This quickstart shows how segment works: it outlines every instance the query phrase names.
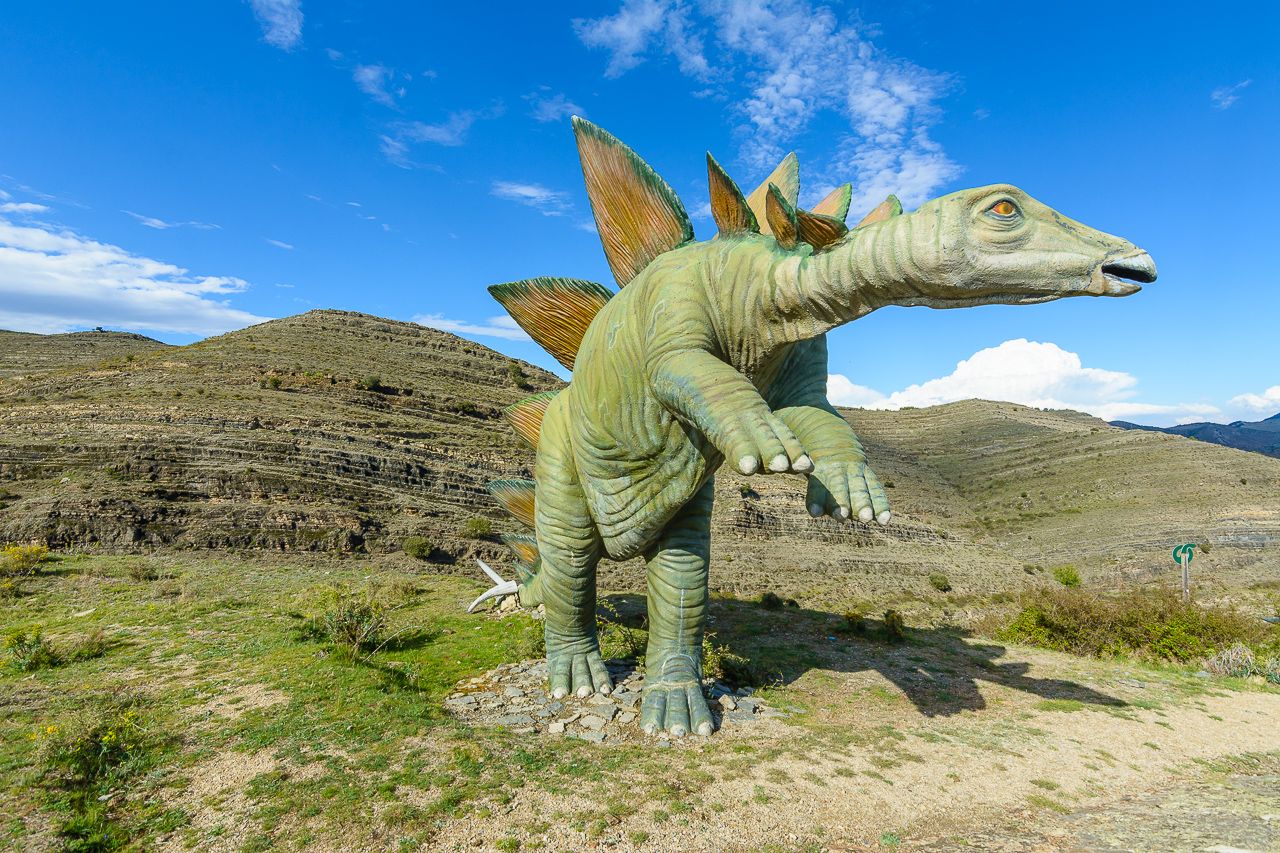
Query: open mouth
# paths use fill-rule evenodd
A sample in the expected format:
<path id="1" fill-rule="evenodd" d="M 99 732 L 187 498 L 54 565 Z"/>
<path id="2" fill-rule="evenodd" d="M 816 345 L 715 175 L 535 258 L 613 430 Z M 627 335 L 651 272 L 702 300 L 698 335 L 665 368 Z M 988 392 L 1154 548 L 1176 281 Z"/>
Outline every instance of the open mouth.
<path id="1" fill-rule="evenodd" d="M 1095 275 L 1093 292 L 1100 295 L 1117 296 L 1129 295 L 1141 290 L 1141 285 L 1153 282 L 1158 278 L 1155 263 L 1148 253 L 1143 252 L 1133 256 L 1112 260 L 1103 264 L 1098 271 L 1101 275 L 1100 279 Z"/>

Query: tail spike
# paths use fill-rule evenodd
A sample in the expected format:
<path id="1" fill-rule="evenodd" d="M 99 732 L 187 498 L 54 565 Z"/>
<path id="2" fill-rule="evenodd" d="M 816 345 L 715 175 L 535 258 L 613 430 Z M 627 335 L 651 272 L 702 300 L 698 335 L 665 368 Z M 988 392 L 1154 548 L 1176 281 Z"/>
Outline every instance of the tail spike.
<path id="1" fill-rule="evenodd" d="M 492 598 L 499 598 L 518 593 L 518 582 L 505 580 L 482 561 L 477 559 L 476 561 L 481 569 L 495 584 L 474 600 L 467 609 L 468 614 L 472 612 L 483 602 Z"/>

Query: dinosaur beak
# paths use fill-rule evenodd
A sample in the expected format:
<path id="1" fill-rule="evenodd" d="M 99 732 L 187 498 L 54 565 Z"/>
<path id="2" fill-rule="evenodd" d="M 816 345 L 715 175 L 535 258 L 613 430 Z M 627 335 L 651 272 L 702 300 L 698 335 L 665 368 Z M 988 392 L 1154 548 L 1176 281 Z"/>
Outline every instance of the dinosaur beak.
<path id="1" fill-rule="evenodd" d="M 1141 285 L 1154 282 L 1157 277 L 1156 264 L 1148 252 L 1136 250 L 1129 255 L 1106 260 L 1096 269 L 1091 277 L 1089 292 L 1094 295 L 1105 296 L 1128 296 L 1141 290 Z"/>

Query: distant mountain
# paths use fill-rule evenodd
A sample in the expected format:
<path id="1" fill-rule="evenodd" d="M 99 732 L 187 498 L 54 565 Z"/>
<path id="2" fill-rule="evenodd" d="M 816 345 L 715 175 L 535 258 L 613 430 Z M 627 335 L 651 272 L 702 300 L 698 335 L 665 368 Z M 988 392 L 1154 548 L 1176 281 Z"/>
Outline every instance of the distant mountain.
<path id="1" fill-rule="evenodd" d="M 1122 421 L 1113 421 L 1110 425 L 1121 428 L 1163 432 L 1197 439 L 1203 441 L 1280 458 L 1280 413 L 1264 420 L 1255 422 L 1236 421 L 1226 425 L 1208 422 L 1194 423 L 1165 428 L 1161 428 Z"/>

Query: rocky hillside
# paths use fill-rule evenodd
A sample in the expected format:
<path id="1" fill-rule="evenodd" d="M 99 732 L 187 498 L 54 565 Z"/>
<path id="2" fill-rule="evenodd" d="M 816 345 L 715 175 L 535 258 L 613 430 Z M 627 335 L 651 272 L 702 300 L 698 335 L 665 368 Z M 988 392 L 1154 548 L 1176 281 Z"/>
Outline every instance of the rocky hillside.
<path id="1" fill-rule="evenodd" d="M 7 349 L 0 385 L 0 540 L 44 539 L 56 547 L 100 550 L 209 549 L 391 553 L 410 535 L 426 536 L 438 546 L 431 559 L 442 568 L 474 555 L 502 556 L 494 537 L 467 536 L 470 519 L 489 518 L 495 531 L 512 528 L 482 490 L 491 478 L 528 476 L 533 454 L 517 443 L 498 414 L 501 407 L 531 393 L 561 385 L 555 376 L 444 332 L 353 313 L 317 310 L 179 348 L 110 333 L 28 337 L 29 362 Z M 1149 577 L 1169 569 L 1168 548 L 1177 541 L 1211 542 L 1213 562 L 1224 570 L 1275 574 L 1280 563 L 1280 461 L 1169 435 L 1118 429 L 1079 413 L 1040 411 L 1010 404 L 969 401 L 936 408 L 895 412 L 848 412 L 895 504 L 895 522 L 888 529 L 807 518 L 799 477 L 719 477 L 715 587 L 744 595 L 770 588 L 812 601 L 844 601 L 888 591 L 907 596 L 930 596 L 929 573 L 944 572 L 959 592 L 987 593 L 1023 584 L 1049 566 L 1072 561 L 1094 578 Z M 643 576 L 636 566 L 606 567 L 606 584 L 639 589 Z M 110 343 L 98 360 L 85 355 L 85 338 Z"/>
<path id="2" fill-rule="evenodd" d="M 168 348 L 166 344 L 141 335 L 122 332 L 95 331 L 55 335 L 41 335 L 0 330 L 0 379 L 35 372 L 96 364 L 118 357 L 128 359 L 142 353 Z"/>

